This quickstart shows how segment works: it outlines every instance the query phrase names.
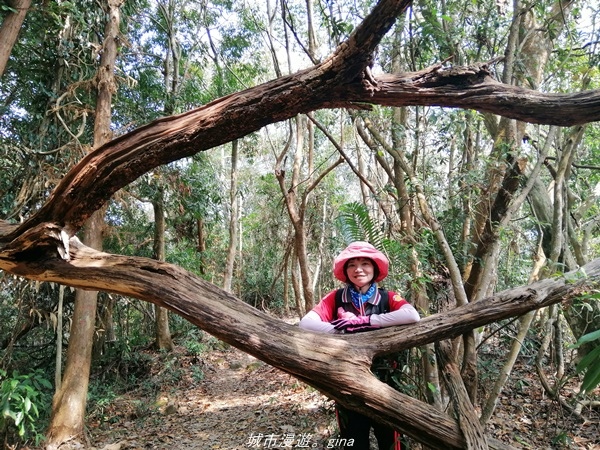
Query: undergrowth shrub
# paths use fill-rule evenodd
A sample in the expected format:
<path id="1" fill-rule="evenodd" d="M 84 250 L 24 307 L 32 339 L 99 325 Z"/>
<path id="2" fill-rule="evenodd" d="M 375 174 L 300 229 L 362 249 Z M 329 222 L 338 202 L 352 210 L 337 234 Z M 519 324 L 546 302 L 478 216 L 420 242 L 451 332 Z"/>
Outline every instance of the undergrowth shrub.
<path id="1" fill-rule="evenodd" d="M 19 374 L 16 370 L 10 375 L 4 370 L 0 370 L 0 436 L 5 444 L 17 445 L 32 441 L 37 445 L 43 438 L 43 431 L 47 423 L 48 417 L 45 412 L 50 411 L 52 385 L 45 377 L 43 371 L 39 370 L 29 374 Z"/>

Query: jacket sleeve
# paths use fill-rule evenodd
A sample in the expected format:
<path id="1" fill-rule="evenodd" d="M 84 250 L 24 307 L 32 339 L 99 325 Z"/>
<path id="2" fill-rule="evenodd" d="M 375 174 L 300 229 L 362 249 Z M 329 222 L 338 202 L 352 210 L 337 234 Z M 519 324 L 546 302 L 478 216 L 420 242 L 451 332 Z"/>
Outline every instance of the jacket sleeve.
<path id="1" fill-rule="evenodd" d="M 406 302 L 398 309 L 388 313 L 378 314 L 374 314 L 369 317 L 371 317 L 370 321 L 373 326 L 380 327 L 387 327 L 400 325 L 404 325 L 420 321 L 420 317 L 417 311 L 413 306 Z"/>
<path id="2" fill-rule="evenodd" d="M 302 318 L 299 324 L 300 328 L 316 332 L 335 334 L 340 332 L 329 323 L 335 319 L 335 296 L 336 290 L 330 292 L 309 312 Z"/>
<path id="3" fill-rule="evenodd" d="M 310 331 L 333 334 L 338 332 L 331 323 L 322 321 L 321 317 L 314 310 L 307 313 L 301 320 L 299 324 L 299 327 Z"/>

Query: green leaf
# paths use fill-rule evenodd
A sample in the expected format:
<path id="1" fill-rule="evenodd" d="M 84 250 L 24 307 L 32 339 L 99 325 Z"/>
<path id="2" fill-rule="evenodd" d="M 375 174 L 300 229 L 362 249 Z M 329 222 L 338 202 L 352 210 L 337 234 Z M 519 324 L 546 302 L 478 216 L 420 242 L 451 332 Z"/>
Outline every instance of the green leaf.
<path id="1" fill-rule="evenodd" d="M 25 415 L 23 411 L 18 411 L 14 416 L 14 421 L 16 426 L 19 428 L 22 422 L 25 417 Z"/>
<path id="2" fill-rule="evenodd" d="M 10 406 L 8 402 L 6 402 L 3 407 L 2 416 L 4 418 L 9 418 L 10 416 Z"/>
<path id="3" fill-rule="evenodd" d="M 0 11 L 12 13 L 13 13 L 15 14 L 19 12 L 15 9 L 5 4 L 0 4 Z"/>
<path id="4" fill-rule="evenodd" d="M 593 390 L 597 386 L 600 384 L 600 360 L 597 360 L 597 364 L 590 366 L 589 370 L 585 374 L 582 384 L 581 389 L 584 392 L 589 392 Z"/>
<path id="5" fill-rule="evenodd" d="M 382 249 L 383 245 L 384 233 L 380 226 L 373 221 L 370 216 L 367 208 L 363 203 L 353 202 L 341 206 L 338 221 L 339 227 L 347 244 L 357 240 L 367 241 L 379 249 Z"/>
<path id="6" fill-rule="evenodd" d="M 429 382 L 427 384 L 428 389 L 432 392 L 434 393 L 437 392 L 437 388 L 433 383 Z"/>
<path id="7" fill-rule="evenodd" d="M 596 331 L 584 335 L 570 348 L 579 348 L 582 344 L 590 342 L 595 340 L 600 339 L 600 330 L 596 330 Z"/>
<path id="8" fill-rule="evenodd" d="M 600 347 L 596 347 L 589 352 L 585 357 L 580 360 L 576 367 L 577 374 L 593 366 L 595 362 L 600 367 Z"/>

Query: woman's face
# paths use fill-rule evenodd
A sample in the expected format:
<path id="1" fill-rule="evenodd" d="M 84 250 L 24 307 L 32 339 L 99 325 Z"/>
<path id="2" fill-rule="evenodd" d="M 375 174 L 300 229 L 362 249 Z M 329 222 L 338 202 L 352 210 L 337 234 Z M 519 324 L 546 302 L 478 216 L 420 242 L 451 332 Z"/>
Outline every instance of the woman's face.
<path id="1" fill-rule="evenodd" d="M 368 258 L 361 258 L 353 258 L 348 261 L 346 271 L 349 282 L 355 285 L 359 289 L 371 283 L 374 276 L 374 266 L 372 261 Z"/>

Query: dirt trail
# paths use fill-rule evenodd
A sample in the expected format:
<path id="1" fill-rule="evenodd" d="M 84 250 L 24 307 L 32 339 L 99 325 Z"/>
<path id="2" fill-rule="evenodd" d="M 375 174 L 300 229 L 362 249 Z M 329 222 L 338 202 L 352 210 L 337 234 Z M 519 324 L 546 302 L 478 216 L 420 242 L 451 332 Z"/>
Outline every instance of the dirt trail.
<path id="1" fill-rule="evenodd" d="M 63 446 L 62 450 L 140 450 L 144 449 L 175 450 L 312 449 L 321 450 L 334 448 L 336 428 L 332 402 L 312 388 L 290 376 L 236 349 L 228 347 L 224 349 L 214 349 L 199 356 L 192 356 L 180 347 L 169 359 L 178 362 L 181 376 L 175 384 L 162 386 L 160 395 L 145 399 L 138 390 L 118 398 L 108 406 L 101 423 L 89 422 L 87 446 Z M 496 413 L 485 428 L 488 434 L 518 449 L 539 449 L 600 450 L 600 416 L 596 409 L 586 408 L 582 417 L 567 412 L 544 394 L 527 365 L 517 366 L 511 380 L 501 395 Z M 159 378 L 162 371 L 168 370 L 164 355 L 155 354 L 150 377 Z M 576 391 L 577 383 L 564 388 L 562 394 Z"/>
<path id="2" fill-rule="evenodd" d="M 278 448 L 297 448 L 326 449 L 335 428 L 332 402 L 314 390 L 294 378 L 234 348 L 223 351 L 212 351 L 203 362 L 204 379 L 184 389 L 179 386 L 172 393 L 166 392 L 158 399 L 158 407 L 147 416 L 112 424 L 109 429 L 91 430 L 91 449 L 114 450 L 146 449 L 193 450 L 230 450 Z"/>

